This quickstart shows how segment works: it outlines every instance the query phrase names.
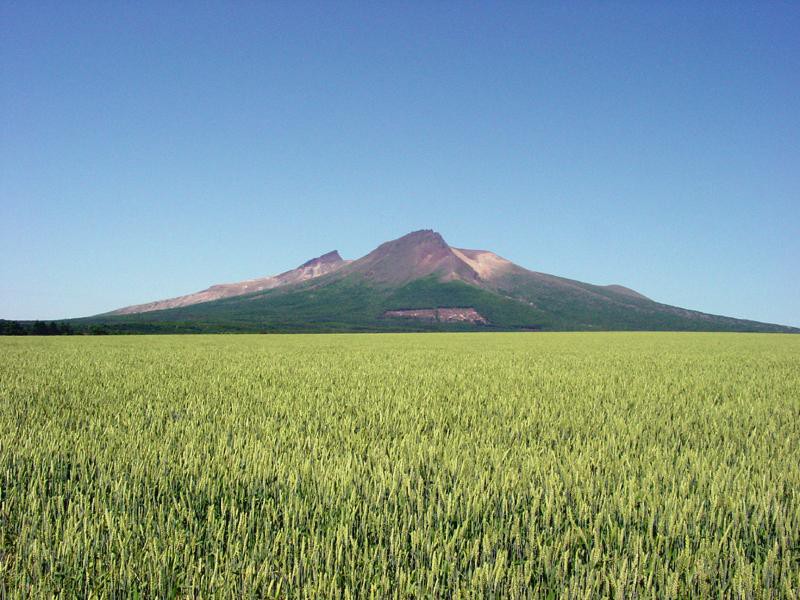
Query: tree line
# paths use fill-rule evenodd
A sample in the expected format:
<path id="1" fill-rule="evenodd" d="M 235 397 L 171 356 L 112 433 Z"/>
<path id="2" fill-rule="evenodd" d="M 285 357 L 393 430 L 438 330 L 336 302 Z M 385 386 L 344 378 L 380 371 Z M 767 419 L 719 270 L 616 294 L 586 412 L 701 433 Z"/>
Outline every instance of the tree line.
<path id="1" fill-rule="evenodd" d="M 69 323 L 53 321 L 49 322 L 42 321 L 24 322 L 5 320 L 0 320 L 0 335 L 41 335 L 45 336 L 56 335 L 74 335 L 84 332 L 75 330 Z"/>

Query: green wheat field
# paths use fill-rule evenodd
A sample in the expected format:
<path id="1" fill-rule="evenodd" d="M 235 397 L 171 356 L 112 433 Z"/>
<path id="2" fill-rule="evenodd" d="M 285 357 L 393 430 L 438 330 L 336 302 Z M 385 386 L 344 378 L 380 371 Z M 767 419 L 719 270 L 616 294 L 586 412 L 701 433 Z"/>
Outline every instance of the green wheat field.
<path id="1" fill-rule="evenodd" d="M 7 597 L 154 598 L 797 598 L 800 593 L 800 336 L 766 334 L 623 333 L 477 334 L 146 336 L 8 338 L 0 340 L 0 592 Z"/>

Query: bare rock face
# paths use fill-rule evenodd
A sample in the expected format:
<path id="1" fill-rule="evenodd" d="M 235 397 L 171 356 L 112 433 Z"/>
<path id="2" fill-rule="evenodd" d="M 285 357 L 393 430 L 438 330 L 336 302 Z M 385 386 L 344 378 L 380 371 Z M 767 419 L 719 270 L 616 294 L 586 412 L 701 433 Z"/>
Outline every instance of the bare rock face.
<path id="1" fill-rule="evenodd" d="M 515 266 L 511 262 L 491 252 L 482 250 L 472 250 L 452 248 L 453 253 L 471 267 L 478 275 L 482 280 L 491 281 L 495 278 L 511 270 Z"/>
<path id="2" fill-rule="evenodd" d="M 299 267 L 276 276 L 276 279 L 280 282 L 279 285 L 288 285 L 293 283 L 297 283 L 311 279 L 333 272 L 348 262 L 343 260 L 337 251 L 333 251 L 318 257 L 310 260 L 304 263 Z"/>
<path id="3" fill-rule="evenodd" d="M 393 318 L 416 319 L 428 321 L 449 322 L 464 322 L 486 324 L 489 322 L 472 307 L 459 307 L 457 308 L 412 309 L 394 310 L 386 311 L 383 316 Z"/>
<path id="4" fill-rule="evenodd" d="M 467 308 L 441 308 L 437 309 L 438 317 L 440 321 L 449 322 L 466 322 L 486 324 L 489 322 L 473 308 L 469 307 Z"/>
<path id="5" fill-rule="evenodd" d="M 378 283 L 401 284 L 420 277 L 435 276 L 441 281 L 460 281 L 482 287 L 491 287 L 495 279 L 512 271 L 516 265 L 490 251 L 461 249 L 449 246 L 439 233 L 432 230 L 419 230 L 383 244 L 364 257 L 353 262 L 346 271 L 360 274 Z"/>
<path id="6" fill-rule="evenodd" d="M 309 267 L 315 267 L 321 265 L 339 265 L 345 261 L 341 257 L 338 252 L 335 250 L 310 260 L 299 266 L 297 270 Z"/>
<path id="7" fill-rule="evenodd" d="M 441 235 L 431 230 L 419 230 L 383 244 L 362 258 L 355 261 L 347 268 L 347 273 L 356 273 L 378 283 L 399 284 L 435 274 L 441 281 L 459 280 L 468 283 L 478 284 L 479 277 L 473 268 L 456 255 L 452 248 L 445 242 Z"/>
<path id="8" fill-rule="evenodd" d="M 297 268 L 274 276 L 270 276 L 233 283 L 214 285 L 202 291 L 178 297 L 122 308 L 108 314 L 114 315 L 133 314 L 182 307 L 215 300 L 248 294 L 305 281 L 333 272 L 349 262 L 343 260 L 337 251 L 333 251 L 308 261 Z"/>

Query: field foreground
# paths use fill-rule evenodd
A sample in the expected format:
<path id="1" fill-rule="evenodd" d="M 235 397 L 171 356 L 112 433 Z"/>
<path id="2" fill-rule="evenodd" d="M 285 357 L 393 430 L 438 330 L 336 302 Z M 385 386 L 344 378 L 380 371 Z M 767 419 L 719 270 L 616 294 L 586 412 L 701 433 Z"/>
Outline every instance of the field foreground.
<path id="1" fill-rule="evenodd" d="M 688 597 L 797 598 L 800 584 L 800 336 L 745 334 L 598 333 L 538 334 L 477 334 L 8 338 L 0 340 L 0 595 L 81 597 L 399 597 L 683 598 Z"/>

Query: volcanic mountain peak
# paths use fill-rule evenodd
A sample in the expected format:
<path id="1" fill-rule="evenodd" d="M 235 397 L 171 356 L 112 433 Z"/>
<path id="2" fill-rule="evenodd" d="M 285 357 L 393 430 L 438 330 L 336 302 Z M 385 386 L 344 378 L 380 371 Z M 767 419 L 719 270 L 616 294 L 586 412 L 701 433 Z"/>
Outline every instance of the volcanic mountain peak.
<path id="1" fill-rule="evenodd" d="M 377 257 L 394 256 L 400 259 L 418 258 L 422 259 L 431 255 L 444 255 L 451 249 L 440 234 L 432 230 L 418 230 L 405 235 L 399 238 L 383 243 L 365 257 Z"/>
<path id="2" fill-rule="evenodd" d="M 334 250 L 279 275 L 212 287 L 194 294 L 126 308 L 92 318 L 95 321 L 151 331 L 172 330 L 180 322 L 188 327 L 216 327 L 220 330 L 333 331 L 425 330 L 446 327 L 510 330 L 637 330 L 798 331 L 787 327 L 711 315 L 655 302 L 628 288 L 617 285 L 601 286 L 529 270 L 488 251 L 453 248 L 434 230 L 419 230 L 385 243 L 357 261 L 346 261 Z M 134 318 L 124 317 L 134 313 L 148 313 Z"/>
<path id="3" fill-rule="evenodd" d="M 350 261 L 344 261 L 336 250 L 334 250 L 304 263 L 299 267 L 276 276 L 279 281 L 279 285 L 286 285 L 303 281 L 321 276 L 339 269 Z"/>
<path id="4" fill-rule="evenodd" d="M 459 280 L 476 284 L 479 278 L 475 270 L 455 254 L 439 233 L 431 230 L 419 230 L 383 244 L 362 258 L 353 262 L 347 269 L 347 273 L 358 273 L 380 283 L 400 283 L 432 275 L 436 275 L 440 281 Z"/>
<path id="5" fill-rule="evenodd" d="M 340 255 L 337 250 L 335 250 L 312 259 L 302 264 L 299 268 L 303 268 L 320 264 L 330 264 L 343 263 L 344 261 Z"/>
<path id="6" fill-rule="evenodd" d="M 449 247 L 441 235 L 441 234 L 431 229 L 422 229 L 411 232 L 392 241 L 386 243 L 383 245 L 396 244 L 429 244 L 444 247 Z"/>

